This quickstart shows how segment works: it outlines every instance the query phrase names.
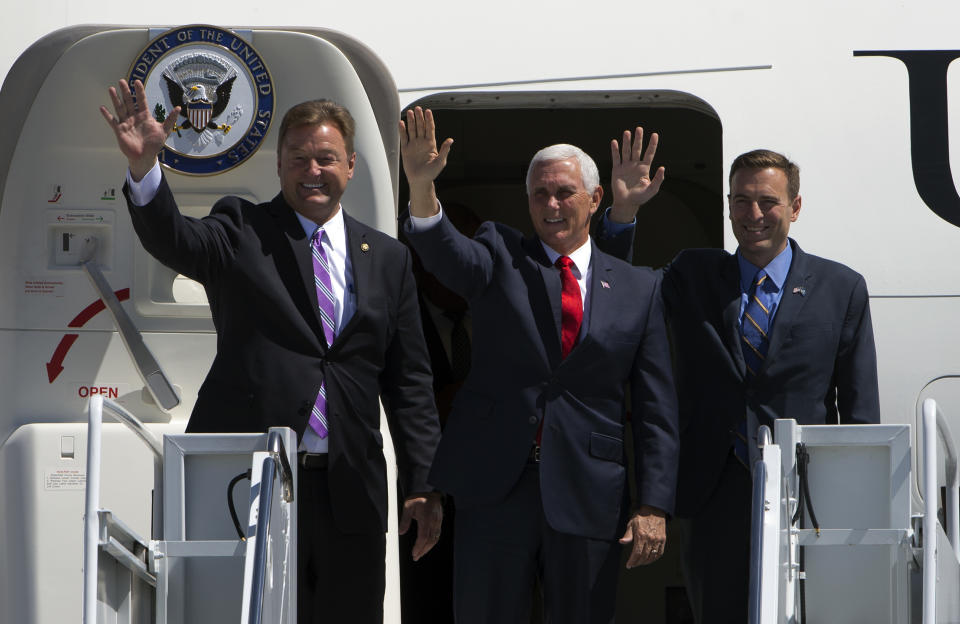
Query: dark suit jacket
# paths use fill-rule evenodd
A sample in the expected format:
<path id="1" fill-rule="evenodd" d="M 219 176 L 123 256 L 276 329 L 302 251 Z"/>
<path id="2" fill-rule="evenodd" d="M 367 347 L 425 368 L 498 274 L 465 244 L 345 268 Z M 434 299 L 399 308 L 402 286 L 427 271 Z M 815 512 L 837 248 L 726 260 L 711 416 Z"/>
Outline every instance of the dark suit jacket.
<path id="1" fill-rule="evenodd" d="M 677 387 L 680 402 L 681 452 L 677 516 L 694 516 L 714 490 L 730 450 L 738 423 L 751 414 L 759 424 L 772 427 L 776 418 L 795 419 L 799 424 L 870 423 L 879 422 L 879 399 L 875 348 L 866 285 L 862 276 L 842 264 L 807 254 L 791 239 L 793 258 L 773 324 L 768 351 L 763 367 L 751 382 L 746 380 L 739 325 L 740 279 L 737 257 L 719 249 L 683 250 L 666 269 L 661 288 L 674 350 Z M 603 241 L 610 252 L 627 256 L 624 236 Z"/>
<path id="2" fill-rule="evenodd" d="M 503 225 L 484 223 L 472 241 L 459 233 L 444 216 L 439 225 L 421 233 L 405 233 L 429 271 L 470 303 L 473 327 L 472 370 L 455 400 L 430 475 L 431 484 L 455 497 L 458 508 L 495 503 L 507 495 L 523 472 L 540 420 L 544 419 L 540 476 L 543 507 L 548 523 L 559 532 L 611 540 L 623 529 L 627 484 L 624 427 L 628 409 L 627 388 L 632 399 L 632 427 L 636 456 L 637 502 L 673 512 L 677 454 L 676 402 L 669 362 L 669 352 L 655 274 L 648 270 L 632 267 L 593 248 L 589 329 L 567 358 L 560 359 L 560 272 L 550 264 L 540 242 Z"/>
<path id="3" fill-rule="evenodd" d="M 217 334 L 217 355 L 201 388 L 186 431 L 191 432 L 260 432 L 272 426 L 289 426 L 301 437 L 324 375 L 326 379 L 330 436 L 328 481 L 337 528 L 348 533 L 386 531 L 387 491 L 379 399 L 383 401 L 395 446 L 402 490 L 406 494 L 429 491 L 426 479 L 439 434 L 427 355 L 422 332 L 409 252 L 401 243 L 344 215 L 358 310 L 328 349 L 319 318 L 309 242 L 295 214 L 279 193 L 271 202 L 257 205 L 235 197 L 222 198 L 203 220 L 181 216 L 165 178 L 154 200 L 143 208 L 128 204 L 136 232 L 147 251 L 165 265 L 205 285 Z"/>

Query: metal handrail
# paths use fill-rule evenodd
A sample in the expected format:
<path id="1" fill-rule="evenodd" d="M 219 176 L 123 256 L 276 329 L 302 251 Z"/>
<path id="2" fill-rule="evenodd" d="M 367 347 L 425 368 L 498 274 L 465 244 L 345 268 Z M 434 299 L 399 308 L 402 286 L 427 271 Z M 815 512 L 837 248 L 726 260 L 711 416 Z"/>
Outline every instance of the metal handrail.
<path id="1" fill-rule="evenodd" d="M 95 394 L 90 400 L 88 406 L 87 467 L 85 502 L 84 541 L 83 620 L 83 624 L 96 624 L 96 615 L 98 572 L 98 555 L 100 536 L 99 508 L 102 443 L 102 425 L 104 408 L 141 439 L 154 455 L 154 504 L 153 533 L 155 538 L 162 534 L 162 511 L 160 503 L 162 496 L 163 451 L 160 441 L 138 418 L 114 401 Z"/>
<path id="2" fill-rule="evenodd" d="M 258 514 L 256 526 L 256 542 L 254 546 L 254 555 L 248 624 L 262 624 L 262 605 L 266 571 L 267 539 L 271 520 L 274 476 L 278 476 L 281 482 L 281 497 L 287 504 L 294 500 L 293 476 L 280 431 L 271 431 L 268 436 L 267 448 L 270 454 L 264 462 L 261 475 Z M 275 474 L 279 469 L 279 475 Z"/>
<path id="3" fill-rule="evenodd" d="M 762 570 L 762 563 L 764 539 L 763 533 L 764 505 L 766 494 L 766 466 L 762 459 L 758 459 L 753 463 L 752 477 L 753 483 L 752 498 L 750 547 L 750 566 L 748 608 L 748 624 L 760 624 L 762 611 L 761 604 Z M 762 448 L 771 443 L 769 427 L 761 426 L 758 432 L 758 446 Z"/>
<path id="4" fill-rule="evenodd" d="M 268 435 L 267 450 L 280 459 L 280 477 L 283 490 L 282 496 L 284 501 L 288 503 L 294 501 L 293 475 L 285 449 L 282 436 L 280 431 L 270 431 Z"/>
<path id="5" fill-rule="evenodd" d="M 121 405 L 109 399 L 103 399 L 103 405 L 113 416 L 117 421 L 125 426 L 141 439 L 144 443 L 153 453 L 154 464 L 153 511 L 151 537 L 155 539 L 161 539 L 163 534 L 163 515 L 162 511 L 163 489 L 163 449 L 161 440 L 139 419 Z"/>
<path id="6" fill-rule="evenodd" d="M 97 511 L 99 504 L 101 434 L 103 399 L 98 395 L 91 397 L 89 403 L 87 453 L 87 470 L 85 500 L 84 535 L 84 550 L 82 620 L 82 624 L 97 624 L 98 559 L 99 539 L 99 519 Z"/>
<path id="7" fill-rule="evenodd" d="M 923 530 L 923 624 L 934 624 L 936 616 L 936 572 L 937 512 L 939 498 L 938 475 L 938 440 L 943 442 L 947 456 L 944 462 L 947 492 L 947 532 L 955 557 L 960 560 L 960 490 L 960 473 L 958 469 L 958 456 L 948 424 L 934 399 L 926 398 L 922 405 L 923 447 L 923 493 L 924 507 Z"/>
<path id="8" fill-rule="evenodd" d="M 750 563 L 748 617 L 749 624 L 760 624 L 761 618 L 761 592 L 763 541 L 763 526 L 764 504 L 766 481 L 766 465 L 759 460 L 754 463 L 753 470 L 753 500 L 751 514 L 751 524 L 750 547 L 751 559 Z"/>
<path id="9" fill-rule="evenodd" d="M 163 451 L 162 442 L 153 432 L 149 430 L 143 422 L 122 406 L 110 399 L 103 398 L 103 406 L 112 413 L 118 422 L 125 425 L 147 445 L 153 453 L 156 459 L 160 459 L 162 463 Z"/>

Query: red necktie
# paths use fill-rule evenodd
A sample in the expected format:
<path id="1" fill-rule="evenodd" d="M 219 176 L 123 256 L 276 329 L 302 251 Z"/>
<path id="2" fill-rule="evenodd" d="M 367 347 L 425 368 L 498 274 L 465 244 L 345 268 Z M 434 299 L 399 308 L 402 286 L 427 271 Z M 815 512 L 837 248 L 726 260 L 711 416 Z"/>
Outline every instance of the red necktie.
<path id="1" fill-rule="evenodd" d="M 582 299 L 578 282 L 571 269 L 574 264 L 568 256 L 560 256 L 555 264 L 560 270 L 561 284 L 562 288 L 561 295 L 561 352 L 562 358 L 566 358 L 576 343 L 579 334 L 583 316 Z M 543 422 L 542 418 L 536 436 L 536 445 L 540 446 L 542 438 Z"/>
<path id="2" fill-rule="evenodd" d="M 561 300 L 562 315 L 561 320 L 561 335 L 562 357 L 566 357 L 575 345 L 580 332 L 583 315 L 583 308 L 580 287 L 571 269 L 574 263 L 568 256 L 561 256 L 556 260 L 556 265 L 560 270 L 561 283 L 562 287 Z"/>

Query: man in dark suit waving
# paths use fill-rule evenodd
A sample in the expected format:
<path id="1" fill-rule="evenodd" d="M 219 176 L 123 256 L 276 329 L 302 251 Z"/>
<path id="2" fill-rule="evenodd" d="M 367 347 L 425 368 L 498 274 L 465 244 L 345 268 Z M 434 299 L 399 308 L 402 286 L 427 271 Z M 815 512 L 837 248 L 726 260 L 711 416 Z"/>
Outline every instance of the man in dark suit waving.
<path id="1" fill-rule="evenodd" d="M 277 168 L 282 190 L 272 201 L 258 205 L 231 196 L 218 201 L 207 218 L 182 217 L 156 159 L 178 116 L 175 109 L 161 125 L 149 112 L 142 83 L 134 82 L 135 98 L 124 80 L 109 91 L 116 115 L 100 107 L 130 165 L 125 192 L 134 226 L 144 247 L 162 263 L 205 285 L 217 334 L 217 356 L 200 390 L 187 432 L 259 432 L 271 426 L 287 426 L 297 431 L 299 443 L 298 524 L 298 622 L 381 622 L 383 617 L 387 484 L 379 423 L 381 400 L 395 444 L 404 505 L 400 520 L 403 532 L 415 518 L 419 535 L 412 555 L 418 559 L 438 541 L 441 518 L 439 495 L 431 492 L 425 480 L 439 434 L 427 353 L 423 338 L 409 252 L 401 243 L 356 221 L 343 211 L 339 201 L 354 172 L 354 121 L 347 109 L 325 100 L 308 101 L 289 110 L 279 127 Z"/>
<path id="2" fill-rule="evenodd" d="M 729 219 L 739 246 L 735 255 L 719 249 L 685 250 L 666 269 L 661 288 L 674 348 L 681 421 L 681 452 L 677 508 L 684 540 L 684 571 L 689 595 L 698 624 L 747 621 L 751 487 L 750 452 L 755 452 L 757 428 L 779 418 L 795 419 L 801 424 L 874 423 L 879 421 L 877 368 L 867 289 L 863 277 L 844 265 L 805 253 L 787 234 L 800 213 L 799 168 L 779 153 L 758 149 L 735 158 L 730 171 Z M 632 245 L 632 228 L 600 235 L 604 248 L 624 258 Z M 610 212 L 611 223 L 632 221 L 637 207 L 623 212 Z"/>
<path id="3" fill-rule="evenodd" d="M 410 216 L 404 231 L 428 270 L 470 303 L 473 325 L 472 367 L 448 418 L 430 475 L 431 484 L 454 496 L 456 505 L 454 607 L 458 624 L 481 622 L 501 624 L 529 622 L 531 589 L 540 574 L 547 622 L 613 622 L 620 543 L 632 545 L 629 567 L 658 559 L 665 543 L 664 516 L 673 510 L 676 457 L 676 405 L 657 279 L 651 270 L 630 266 L 597 250 L 589 238 L 590 219 L 603 197 L 595 164 L 582 150 L 565 144 L 538 151 L 528 171 L 529 211 L 537 236 L 526 238 L 512 228 L 488 222 L 470 239 L 458 233 L 441 211 L 432 182 L 444 167 L 452 140 L 437 147 L 432 113 L 417 107 L 401 123 L 401 149 L 411 197 Z M 648 177 L 656 141 L 644 158 L 638 148 L 614 175 L 641 177 L 637 190 L 642 201 L 655 194 L 664 174 Z M 635 509 L 629 509 L 626 467 L 625 423 L 631 410 L 637 486 Z"/>

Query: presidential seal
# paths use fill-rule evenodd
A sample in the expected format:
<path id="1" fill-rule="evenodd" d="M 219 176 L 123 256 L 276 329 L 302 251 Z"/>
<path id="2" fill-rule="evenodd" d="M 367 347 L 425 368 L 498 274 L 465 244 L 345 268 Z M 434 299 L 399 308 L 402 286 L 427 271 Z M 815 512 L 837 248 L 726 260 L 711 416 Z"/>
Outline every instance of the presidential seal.
<path id="1" fill-rule="evenodd" d="M 132 64 L 127 81 L 141 80 L 144 84 L 148 105 L 157 121 L 164 121 L 178 106 L 176 125 L 159 156 L 160 162 L 169 168 L 185 174 L 210 175 L 221 173 L 241 164 L 259 149 L 272 120 L 274 105 L 274 84 L 265 63 L 249 42 L 234 32 L 207 25 L 191 25 L 170 30 L 154 38 L 140 53 Z"/>

